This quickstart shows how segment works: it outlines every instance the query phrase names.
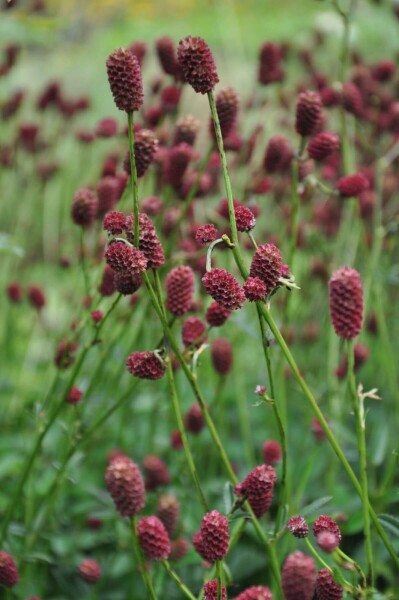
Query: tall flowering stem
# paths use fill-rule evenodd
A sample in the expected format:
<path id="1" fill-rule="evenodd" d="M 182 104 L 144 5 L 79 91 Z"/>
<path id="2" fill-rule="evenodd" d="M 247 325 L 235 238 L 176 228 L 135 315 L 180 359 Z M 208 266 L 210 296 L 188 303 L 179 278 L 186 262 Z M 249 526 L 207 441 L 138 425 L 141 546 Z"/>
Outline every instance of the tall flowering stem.
<path id="1" fill-rule="evenodd" d="M 363 400 L 357 391 L 354 370 L 354 340 L 352 339 L 347 341 L 347 348 L 348 364 L 347 379 L 349 391 L 351 398 L 356 421 L 356 429 L 359 453 L 361 492 L 363 512 L 365 545 L 368 570 L 368 578 L 373 587 L 374 583 L 373 552 L 372 550 L 370 518 L 367 467 L 367 461 L 365 431 L 366 427 Z"/>
<path id="2" fill-rule="evenodd" d="M 128 124 L 129 152 L 130 158 L 130 162 L 132 186 L 133 213 L 134 215 L 134 244 L 138 249 L 139 245 L 139 218 L 138 195 L 138 186 L 136 164 L 134 146 L 134 112 L 127 112 Z"/>
<path id="3" fill-rule="evenodd" d="M 151 600 L 158 600 L 149 574 L 147 568 L 141 548 L 138 540 L 137 525 L 135 517 L 131 517 L 131 526 L 133 546 L 135 555 L 146 587 Z"/>
<path id="4" fill-rule="evenodd" d="M 178 575 L 171 567 L 170 563 L 166 560 L 162 560 L 161 563 L 169 575 L 175 582 L 180 589 L 183 594 L 190 600 L 197 600 L 196 598 L 190 591 Z"/>
<path id="5" fill-rule="evenodd" d="M 306 137 L 301 137 L 300 143 L 297 155 L 294 158 L 292 168 L 292 184 L 291 207 L 291 232 L 290 245 L 288 257 L 288 262 L 292 272 L 294 268 L 293 262 L 294 264 L 295 253 L 297 245 L 298 234 L 299 214 L 300 200 L 298 191 L 299 179 L 299 166 L 306 144 Z"/>

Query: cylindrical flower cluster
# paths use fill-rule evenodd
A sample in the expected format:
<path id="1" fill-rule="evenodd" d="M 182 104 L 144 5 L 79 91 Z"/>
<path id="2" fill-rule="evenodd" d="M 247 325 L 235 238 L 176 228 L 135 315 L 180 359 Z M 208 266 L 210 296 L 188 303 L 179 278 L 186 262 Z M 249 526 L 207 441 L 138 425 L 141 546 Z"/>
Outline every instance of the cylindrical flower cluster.
<path id="1" fill-rule="evenodd" d="M 363 293 L 362 282 L 359 274 L 355 269 L 343 266 L 334 272 L 329 282 L 330 315 L 336 334 L 340 337 L 346 339 L 353 339 L 360 333 L 363 319 Z"/>
<path id="2" fill-rule="evenodd" d="M 141 71 L 139 62 L 136 56 L 132 54 L 129 50 L 120 48 L 111 53 L 106 62 L 109 83 L 116 106 L 120 111 L 131 112 L 139 110 L 143 102 L 143 88 Z"/>
<path id="3" fill-rule="evenodd" d="M 105 479 L 107 487 L 114 501 L 116 508 L 122 517 L 132 517 L 138 514 L 145 504 L 145 494 L 144 483 L 138 466 L 126 456 L 119 456 L 110 462 L 106 470 Z"/>
<path id="4" fill-rule="evenodd" d="M 223 560 L 227 553 L 229 545 L 229 528 L 227 518 L 216 510 L 213 510 L 205 515 L 202 520 L 200 530 L 202 538 L 203 548 L 204 555 L 209 562 Z"/>

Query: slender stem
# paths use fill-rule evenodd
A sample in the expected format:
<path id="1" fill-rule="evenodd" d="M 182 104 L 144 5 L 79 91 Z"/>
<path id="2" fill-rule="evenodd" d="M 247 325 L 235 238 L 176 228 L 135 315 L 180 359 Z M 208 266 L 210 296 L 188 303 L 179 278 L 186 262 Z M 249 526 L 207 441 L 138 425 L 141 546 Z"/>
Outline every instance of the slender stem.
<path id="1" fill-rule="evenodd" d="M 217 600 L 222 600 L 223 572 L 223 561 L 219 560 L 217 562 L 216 560 L 217 581 Z"/>
<path id="2" fill-rule="evenodd" d="M 142 551 L 138 540 L 137 527 L 136 521 L 135 517 L 131 517 L 131 526 L 133 546 L 137 561 L 146 587 L 151 600 L 157 600 L 157 596 L 154 590 L 152 582 L 146 566 Z"/>
<path id="3" fill-rule="evenodd" d="M 363 572 L 358 563 L 352 559 L 352 558 L 347 555 L 338 547 L 334 552 L 335 555 L 336 553 L 337 558 L 339 558 L 345 562 L 350 563 L 355 569 L 358 573 L 360 577 L 362 584 L 362 585 L 365 589 L 367 586 L 367 581 Z"/>
<path id="4" fill-rule="evenodd" d="M 224 150 L 223 139 L 221 131 L 220 124 L 214 97 L 212 90 L 208 94 L 208 98 L 212 117 L 214 125 L 217 143 L 221 160 L 223 174 L 228 204 L 230 225 L 233 243 L 238 247 L 238 236 L 235 216 L 232 191 L 230 179 L 228 172 L 226 156 Z"/>
<path id="5" fill-rule="evenodd" d="M 301 137 L 299 148 L 298 152 L 293 161 L 292 170 L 292 184 L 291 207 L 291 230 L 290 247 L 288 257 L 288 264 L 292 273 L 294 269 L 294 261 L 298 238 L 299 216 L 300 199 L 298 191 L 299 179 L 299 164 L 306 145 L 306 137 Z"/>
<path id="6" fill-rule="evenodd" d="M 134 113 L 132 112 L 127 113 L 128 121 L 129 152 L 130 156 L 131 177 L 132 183 L 132 196 L 133 204 L 134 226 L 134 244 L 138 249 L 139 245 L 139 218 L 138 195 L 138 187 L 136 166 L 134 144 Z"/>
<path id="7" fill-rule="evenodd" d="M 354 371 L 354 341 L 349 339 L 347 344 L 348 362 L 347 381 L 355 416 L 360 468 L 361 496 L 362 500 L 366 554 L 368 569 L 368 577 L 373 587 L 374 583 L 373 554 L 371 539 L 371 530 L 369 508 L 368 479 L 367 476 L 367 457 L 366 450 L 365 429 L 366 425 L 362 398 L 357 393 L 355 376 Z"/>
<path id="8" fill-rule="evenodd" d="M 178 586 L 183 594 L 188 598 L 191 600 L 196 600 L 196 598 L 190 591 L 177 574 L 171 567 L 169 562 L 166 560 L 162 560 L 161 563 L 165 569 L 166 571 L 175 582 Z"/>
<path id="9" fill-rule="evenodd" d="M 330 573 L 332 573 L 332 569 L 331 568 L 323 559 L 314 547 L 308 538 L 307 536 L 304 540 L 307 546 L 310 551 L 319 562 L 326 568 L 327 568 Z"/>
<path id="10" fill-rule="evenodd" d="M 85 295 L 88 296 L 90 292 L 90 284 L 85 252 L 84 238 L 84 234 L 85 230 L 82 226 L 80 234 L 80 261 L 82 269 L 83 277 L 84 281 Z"/>

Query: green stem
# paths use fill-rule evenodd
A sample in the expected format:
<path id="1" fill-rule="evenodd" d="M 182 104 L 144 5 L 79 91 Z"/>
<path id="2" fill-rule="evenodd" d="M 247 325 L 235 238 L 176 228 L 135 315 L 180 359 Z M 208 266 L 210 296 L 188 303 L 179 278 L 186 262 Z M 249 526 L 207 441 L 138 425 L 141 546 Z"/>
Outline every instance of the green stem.
<path id="1" fill-rule="evenodd" d="M 85 295 L 88 296 L 90 292 L 90 285 L 85 252 L 84 239 L 84 228 L 81 228 L 80 237 L 80 261 L 82 269 L 83 277 L 84 281 Z"/>
<path id="2" fill-rule="evenodd" d="M 365 418 L 363 400 L 359 395 L 356 388 L 356 383 L 354 369 L 354 341 L 349 339 L 347 343 L 348 365 L 347 381 L 355 416 L 360 468 L 361 495 L 363 511 L 365 544 L 368 569 L 368 577 L 373 587 L 374 583 L 373 554 L 371 539 L 371 531 L 369 507 L 368 481 L 367 474 L 367 459 L 365 433 Z"/>
<path id="3" fill-rule="evenodd" d="M 165 569 L 166 571 L 175 582 L 185 596 L 191 600 L 196 600 L 196 598 L 190 591 L 177 574 L 171 567 L 169 562 L 166 560 L 162 560 L 161 563 Z"/>
<path id="4" fill-rule="evenodd" d="M 307 536 L 304 540 L 308 548 L 313 555 L 316 559 L 319 562 L 326 568 L 327 568 L 330 573 L 332 573 L 332 569 L 331 568 L 323 559 L 314 547 L 308 538 Z"/>
<path id="5" fill-rule="evenodd" d="M 217 562 L 216 560 L 217 581 L 217 600 L 222 600 L 222 596 L 223 576 L 223 561 L 219 560 Z"/>
<path id="6" fill-rule="evenodd" d="M 134 144 L 134 113 L 132 112 L 127 113 L 128 121 L 129 152 L 130 156 L 130 161 L 132 185 L 133 214 L 134 216 L 134 244 L 138 249 L 139 245 L 139 218 L 138 195 L 138 187 L 136 166 Z"/>
<path id="7" fill-rule="evenodd" d="M 146 587 L 151 600 L 157 600 L 157 596 L 154 590 L 152 582 L 146 566 L 142 551 L 139 542 L 138 538 L 136 521 L 135 517 L 131 517 L 131 526 L 133 546 L 137 561 Z"/>
<path id="8" fill-rule="evenodd" d="M 291 230 L 290 247 L 288 257 L 288 263 L 292 273 L 294 270 L 294 262 L 297 245 L 299 221 L 299 214 L 300 200 L 298 191 L 299 179 L 299 164 L 306 145 L 306 137 L 301 137 L 299 148 L 298 152 L 293 161 L 292 170 L 292 184 L 291 207 Z"/>
<path id="9" fill-rule="evenodd" d="M 362 583 L 362 587 L 365 588 L 367 587 L 367 581 L 363 572 L 357 562 L 347 555 L 338 547 L 334 552 L 338 558 L 342 559 L 343 561 L 352 564 L 355 569 L 358 573 L 360 577 Z"/>

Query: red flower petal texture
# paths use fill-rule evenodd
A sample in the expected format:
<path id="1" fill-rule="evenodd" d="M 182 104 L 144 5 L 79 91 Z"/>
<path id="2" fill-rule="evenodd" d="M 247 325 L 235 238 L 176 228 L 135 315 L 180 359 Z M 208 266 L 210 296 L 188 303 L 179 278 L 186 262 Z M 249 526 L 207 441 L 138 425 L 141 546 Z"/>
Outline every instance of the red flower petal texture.
<path id="1" fill-rule="evenodd" d="M 89 228 L 96 219 L 97 211 L 97 200 L 93 191 L 88 188 L 82 188 L 75 193 L 71 210 L 71 216 L 74 223 L 84 228 Z"/>
<path id="2" fill-rule="evenodd" d="M 156 512 L 156 516 L 161 520 L 165 527 L 169 535 L 172 535 L 176 530 L 180 514 L 180 506 L 178 500 L 175 495 L 171 494 L 166 494 L 159 497 Z"/>
<path id="3" fill-rule="evenodd" d="M 121 234 L 124 230 L 126 226 L 126 218 L 124 214 L 117 211 L 113 211 L 106 214 L 104 218 L 103 224 L 104 230 L 109 232 L 113 234 Z"/>
<path id="4" fill-rule="evenodd" d="M 218 579 L 213 579 L 206 583 L 205 583 L 203 591 L 204 593 L 204 600 L 218 600 Z M 227 600 L 227 592 L 225 587 L 222 583 L 221 600 Z"/>
<path id="5" fill-rule="evenodd" d="M 345 339 L 353 339 L 360 333 L 363 319 L 363 295 L 362 282 L 359 274 L 356 270 L 349 267 L 342 267 L 334 272 L 329 282 L 329 292 L 330 314 L 331 320 L 335 331 L 338 336 Z"/>
<path id="6" fill-rule="evenodd" d="M 263 455 L 265 463 L 273 466 L 277 464 L 281 461 L 282 457 L 282 450 L 281 446 L 277 441 L 273 440 L 267 440 L 263 445 Z"/>
<path id="7" fill-rule="evenodd" d="M 115 275 L 115 271 L 110 267 L 106 263 L 103 273 L 102 279 L 99 287 L 99 291 L 102 296 L 105 297 L 111 296 L 115 291 L 115 285 L 114 281 Z"/>
<path id="8" fill-rule="evenodd" d="M 171 552 L 171 544 L 168 533 L 165 527 L 158 517 L 154 516 L 150 516 L 148 517 L 144 517 L 138 522 L 137 527 L 138 537 L 139 543 L 146 557 L 152 560 L 166 560 Z"/>
<path id="9" fill-rule="evenodd" d="M 197 434 L 201 432 L 204 426 L 205 420 L 204 422 L 204 417 L 201 410 L 199 405 L 195 402 L 189 409 L 184 416 L 184 423 L 185 427 L 190 433 Z"/>
<path id="10" fill-rule="evenodd" d="M 294 516 L 289 519 L 287 523 L 287 529 L 297 538 L 304 538 L 308 536 L 309 532 L 309 527 L 305 520 L 302 516 Z"/>
<path id="11" fill-rule="evenodd" d="M 313 558 L 299 551 L 297 551 L 287 556 L 282 569 L 282 586 L 286 600 L 312 600 L 314 592 L 316 568 Z"/>
<path id="12" fill-rule="evenodd" d="M 144 59 L 147 52 L 147 46 L 146 42 L 141 40 L 137 40 L 130 45 L 128 49 L 132 54 L 136 56 L 141 67 L 142 64 Z"/>
<path id="13" fill-rule="evenodd" d="M 13 587 L 18 583 L 19 579 L 19 573 L 16 565 L 12 556 L 5 551 L 0 551 L 0 584 L 6 587 Z"/>
<path id="14" fill-rule="evenodd" d="M 225 375 L 230 372 L 232 366 L 233 358 L 233 350 L 232 345 L 228 339 L 222 338 L 217 338 L 212 342 L 211 349 L 211 355 L 212 363 L 217 373 L 221 375 Z"/>
<path id="15" fill-rule="evenodd" d="M 217 302 L 212 302 L 208 308 L 206 312 L 205 318 L 208 324 L 214 327 L 219 327 L 223 325 L 231 314 L 231 311 L 223 306 L 222 306 Z"/>
<path id="16" fill-rule="evenodd" d="M 174 561 L 178 561 L 182 559 L 188 552 L 190 548 L 189 542 L 185 537 L 180 537 L 171 542 L 172 546 L 172 550 L 169 559 Z"/>
<path id="17" fill-rule="evenodd" d="M 134 352 L 128 356 L 126 364 L 127 366 L 127 370 L 133 375 L 141 379 L 156 380 L 164 376 L 166 369 L 165 367 L 152 351 L 146 351 L 144 352 Z"/>
<path id="18" fill-rule="evenodd" d="M 252 586 L 245 590 L 237 596 L 236 596 L 234 600 L 273 600 L 273 595 L 269 588 L 262 586 Z"/>
<path id="19" fill-rule="evenodd" d="M 114 283 L 116 290 L 120 293 L 124 295 L 131 295 L 135 293 L 142 285 L 142 279 L 140 274 L 129 272 L 131 271 L 121 271 L 115 273 L 114 278 Z"/>
<path id="20" fill-rule="evenodd" d="M 192 543 L 197 553 L 205 560 L 207 560 L 206 555 L 207 557 L 207 552 L 205 548 L 203 540 L 201 531 L 197 531 L 193 536 L 192 539 Z"/>
<path id="21" fill-rule="evenodd" d="M 109 464 L 106 470 L 105 477 L 107 488 L 115 504 L 117 510 L 122 517 L 132 517 L 138 514 L 144 506 L 145 502 L 145 491 L 143 479 L 138 466 L 126 456 L 121 455 L 113 459 Z"/>
<path id="22" fill-rule="evenodd" d="M 251 230 L 255 227 L 256 221 L 255 217 L 252 211 L 248 207 L 241 205 L 239 205 L 234 208 L 237 230 L 241 232 L 247 232 Z"/>
<path id="23" fill-rule="evenodd" d="M 318 600 L 341 600 L 343 596 L 343 587 L 335 582 L 332 574 L 326 567 L 318 572 L 316 582 L 316 594 Z"/>
<path id="24" fill-rule="evenodd" d="M 210 563 L 218 560 L 223 560 L 227 553 L 230 539 L 228 522 L 227 518 L 216 510 L 213 510 L 205 515 L 202 520 L 200 529 L 201 533 L 205 557 Z"/>
<path id="25" fill-rule="evenodd" d="M 338 180 L 336 185 L 337 189 L 342 197 L 346 198 L 355 197 L 359 195 L 363 192 L 369 189 L 369 182 L 365 175 L 361 173 L 357 173 L 355 174 L 342 177 Z"/>
<path id="26" fill-rule="evenodd" d="M 322 132 L 315 136 L 308 144 L 307 149 L 309 157 L 317 161 L 323 160 L 339 150 L 340 146 L 340 139 L 338 135 L 334 133 L 330 132 Z"/>
<path id="27" fill-rule="evenodd" d="M 246 496 L 253 511 L 256 517 L 260 518 L 269 509 L 273 499 L 274 485 L 277 479 L 276 473 L 273 467 L 268 465 L 260 465 L 252 470 L 246 477 L 243 482 L 235 486 L 234 492 L 239 496 Z"/>
<path id="28" fill-rule="evenodd" d="M 186 115 L 181 117 L 176 123 L 173 135 L 172 142 L 173 146 L 183 143 L 193 146 L 200 129 L 200 124 L 199 120 L 191 115 Z"/>
<path id="29" fill-rule="evenodd" d="M 101 568 L 97 561 L 90 559 L 84 559 L 80 564 L 78 569 L 80 577 L 85 581 L 90 584 L 94 584 L 100 579 L 101 575 Z"/>
<path id="30" fill-rule="evenodd" d="M 207 336 L 205 335 L 206 329 L 206 325 L 204 321 L 195 316 L 187 318 L 183 323 L 182 328 L 182 339 L 183 343 L 186 347 L 189 346 L 194 345 L 198 347 L 207 340 Z"/>
<path id="31" fill-rule="evenodd" d="M 266 295 L 267 290 L 266 285 L 264 281 L 257 277 L 249 277 L 243 285 L 244 293 L 248 301 L 254 302 L 262 300 Z"/>
<path id="32" fill-rule="evenodd" d="M 183 177 L 190 163 L 196 155 L 195 149 L 190 145 L 183 142 L 170 148 L 167 153 L 163 168 L 163 175 L 164 183 L 171 185 L 175 190 L 179 190 L 183 182 Z"/>
<path id="33" fill-rule="evenodd" d="M 157 53 L 161 66 L 166 74 L 173 76 L 177 80 L 181 80 L 182 76 L 181 69 L 176 57 L 176 49 L 175 44 L 171 38 L 167 36 L 163 36 L 156 40 L 156 49 Z"/>
<path id="34" fill-rule="evenodd" d="M 195 235 L 195 239 L 198 243 L 203 244 L 207 244 L 216 240 L 218 235 L 216 227 L 212 224 L 206 224 L 199 227 L 196 231 Z"/>
<path id="35" fill-rule="evenodd" d="M 309 91 L 305 91 L 299 95 L 296 108 L 296 116 L 295 127 L 298 134 L 304 137 L 314 134 L 320 126 L 322 119 L 322 104 L 320 96 L 317 92 Z"/>
<path id="36" fill-rule="evenodd" d="M 160 457 L 151 454 L 144 457 L 142 464 L 145 477 L 145 486 L 148 491 L 157 489 L 159 487 L 167 485 L 170 483 L 170 476 L 168 468 L 165 462 Z"/>
<path id="37" fill-rule="evenodd" d="M 183 315 L 189 311 L 192 304 L 194 288 L 194 271 L 188 266 L 184 265 L 180 265 L 173 268 L 168 274 L 165 281 L 166 293 L 166 307 L 171 313 L 177 316 Z"/>
<path id="38" fill-rule="evenodd" d="M 189 36 L 179 42 L 177 53 L 179 62 L 185 81 L 191 85 L 197 93 L 205 94 L 211 91 L 219 81 L 212 53 L 209 47 L 203 39 L 199 37 Z"/>
<path id="39" fill-rule="evenodd" d="M 165 259 L 163 249 L 161 243 L 158 238 L 153 223 L 145 213 L 139 213 L 139 248 L 144 254 L 148 262 L 147 268 L 156 269 L 161 267 L 165 263 Z M 134 216 L 129 214 L 126 218 L 126 234 L 128 239 L 132 244 L 134 241 L 134 237 L 133 233 L 134 229 Z"/>
<path id="40" fill-rule="evenodd" d="M 282 264 L 282 257 L 279 249 L 273 244 L 266 244 L 258 247 L 252 259 L 250 270 L 250 277 L 259 277 L 266 285 L 266 293 L 270 293 L 278 284 L 279 279 L 281 275 Z"/>
<path id="41" fill-rule="evenodd" d="M 227 87 L 218 92 L 215 102 L 223 139 L 227 138 L 229 134 L 233 131 L 236 123 L 238 110 L 238 105 L 239 101 L 237 92 L 231 87 Z M 211 118 L 209 125 L 210 134 L 215 140 L 216 137 L 213 120 Z"/>
<path id="42" fill-rule="evenodd" d="M 97 186 L 97 198 L 98 196 L 97 213 L 100 215 L 102 215 L 109 211 L 113 210 L 120 196 L 119 191 L 119 181 L 117 177 L 111 176 L 104 176 L 99 182 Z"/>
<path id="43" fill-rule="evenodd" d="M 245 301 L 245 295 L 240 285 L 233 275 L 224 269 L 213 268 L 202 277 L 202 282 L 207 293 L 222 306 L 230 310 L 235 310 L 241 308 Z"/>
<path id="44" fill-rule="evenodd" d="M 158 144 L 159 144 L 154 132 L 148 129 L 142 129 L 135 134 L 134 147 L 137 177 L 142 177 L 146 172 L 153 161 L 158 148 Z M 124 170 L 130 177 L 131 173 L 130 155 L 129 150 L 125 156 L 123 166 Z"/>
<path id="45" fill-rule="evenodd" d="M 129 50 L 120 48 L 111 53 L 106 62 L 109 83 L 115 104 L 120 111 L 131 112 L 139 110 L 143 103 L 143 88 L 141 71 L 139 62 L 136 56 L 132 54 Z"/>
<path id="46" fill-rule="evenodd" d="M 341 540 L 342 536 L 340 529 L 338 525 L 334 519 L 328 516 L 324 515 L 320 515 L 316 520 L 313 525 L 313 532 L 316 537 L 322 532 L 325 531 L 332 533 L 337 536 L 339 541 Z"/>
<path id="47" fill-rule="evenodd" d="M 281 47 L 272 42 L 266 42 L 261 45 L 259 56 L 259 61 L 258 80 L 260 84 L 267 85 L 271 83 L 282 81 L 284 77 L 284 71 L 280 64 L 282 56 Z"/>
<path id="48" fill-rule="evenodd" d="M 127 271 L 133 274 L 139 275 L 139 274 L 147 269 L 147 259 L 142 251 L 122 241 L 111 242 L 106 252 L 105 257 L 108 265 L 115 271 Z"/>
<path id="49" fill-rule="evenodd" d="M 276 135 L 269 139 L 263 162 L 264 169 L 269 173 L 284 172 L 290 168 L 294 153 L 287 138 L 281 135 Z"/>

